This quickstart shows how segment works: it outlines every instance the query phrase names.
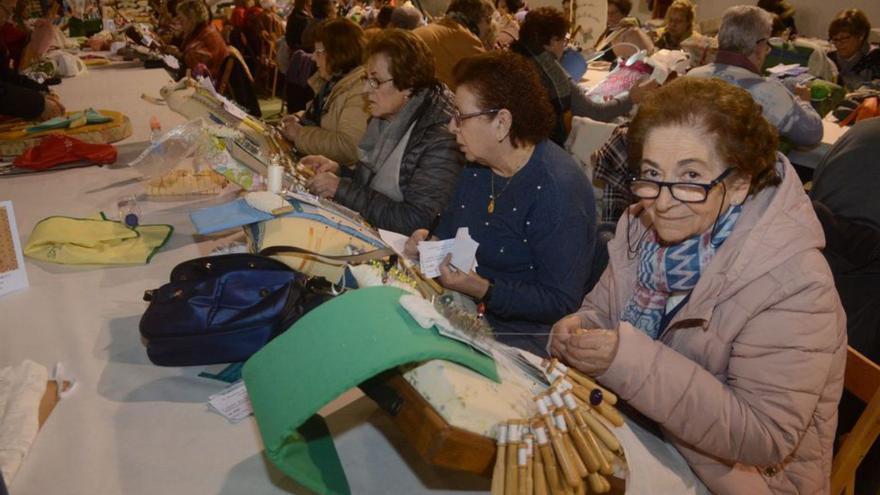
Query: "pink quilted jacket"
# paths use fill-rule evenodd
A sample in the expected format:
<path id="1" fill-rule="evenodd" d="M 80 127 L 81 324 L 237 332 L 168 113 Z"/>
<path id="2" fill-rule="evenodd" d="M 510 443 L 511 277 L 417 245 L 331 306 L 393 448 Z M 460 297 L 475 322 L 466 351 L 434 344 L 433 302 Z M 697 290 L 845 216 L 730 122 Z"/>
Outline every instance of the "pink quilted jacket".
<path id="1" fill-rule="evenodd" d="M 824 244 L 823 232 L 796 174 L 782 155 L 777 166 L 786 175 L 780 187 L 768 188 L 748 200 L 734 230 L 706 268 L 689 299 L 657 341 L 618 317 L 634 288 L 637 262 L 627 255 L 626 216 L 619 222 L 615 239 L 609 245 L 610 263 L 597 286 L 585 299 L 579 312 L 585 328 L 619 328 L 619 349 L 611 367 L 598 379 L 631 405 L 657 423 L 709 489 L 720 494 L 802 493 L 811 495 L 828 492 L 838 402 L 842 391 L 846 350 L 845 316 L 829 269 L 820 251 Z M 632 218 L 630 238 L 634 244 L 645 227 Z"/>

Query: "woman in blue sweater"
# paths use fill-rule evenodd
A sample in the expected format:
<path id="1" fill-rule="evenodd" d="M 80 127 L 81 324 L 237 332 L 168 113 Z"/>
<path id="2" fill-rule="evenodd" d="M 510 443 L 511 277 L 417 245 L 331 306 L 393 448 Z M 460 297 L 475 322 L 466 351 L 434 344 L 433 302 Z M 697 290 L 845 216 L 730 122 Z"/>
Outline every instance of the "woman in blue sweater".
<path id="1" fill-rule="evenodd" d="M 596 208 L 592 190 L 587 178 L 570 155 L 548 139 L 554 123 L 553 110 L 536 70 L 527 59 L 513 53 L 495 52 L 464 59 L 455 68 L 455 113 L 449 125 L 469 163 L 461 175 L 452 201 L 443 214 L 435 233 L 439 239 L 452 238 L 459 227 L 468 227 L 470 235 L 479 243 L 476 272 L 465 273 L 454 269 L 447 259 L 441 267 L 440 283 L 445 287 L 464 294 L 484 305 L 485 313 L 499 341 L 543 355 L 550 326 L 559 318 L 576 308 L 586 292 L 596 245 Z M 414 232 L 407 245 L 407 254 L 417 257 L 417 244 L 428 236 L 428 230 L 421 229 Z"/>

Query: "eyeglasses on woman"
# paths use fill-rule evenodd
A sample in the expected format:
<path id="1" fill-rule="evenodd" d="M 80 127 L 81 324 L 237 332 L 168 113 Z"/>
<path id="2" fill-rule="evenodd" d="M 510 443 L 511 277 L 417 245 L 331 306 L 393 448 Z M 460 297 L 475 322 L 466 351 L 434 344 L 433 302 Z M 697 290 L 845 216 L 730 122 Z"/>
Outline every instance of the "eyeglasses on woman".
<path id="1" fill-rule="evenodd" d="M 630 190 L 637 197 L 641 199 L 654 199 L 658 198 L 663 187 L 668 188 L 673 198 L 681 202 L 688 203 L 701 203 L 707 200 L 709 192 L 733 172 L 734 168 L 728 168 L 718 177 L 707 184 L 687 182 L 670 182 L 658 181 L 637 177 L 632 178 L 630 184 Z"/>

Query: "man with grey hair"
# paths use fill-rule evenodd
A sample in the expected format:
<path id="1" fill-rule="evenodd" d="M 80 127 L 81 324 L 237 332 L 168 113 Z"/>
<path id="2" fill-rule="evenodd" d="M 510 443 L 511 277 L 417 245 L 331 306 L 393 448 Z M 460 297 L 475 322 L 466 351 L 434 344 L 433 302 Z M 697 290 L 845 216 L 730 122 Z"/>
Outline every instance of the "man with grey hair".
<path id="1" fill-rule="evenodd" d="M 770 50 L 769 40 L 772 26 L 772 15 L 755 6 L 734 6 L 725 11 L 718 36 L 719 50 L 714 63 L 693 69 L 687 76 L 721 78 L 748 91 L 762 107 L 765 118 L 776 127 L 782 137 L 795 146 L 810 146 L 818 144 L 824 135 L 821 118 L 811 105 L 809 88 L 798 87 L 796 97 L 779 81 L 762 77 L 761 69 Z"/>
<path id="2" fill-rule="evenodd" d="M 389 27 L 398 28 L 408 30 L 413 30 L 423 25 L 423 18 L 419 10 L 414 7 L 405 4 L 402 6 L 394 8 L 393 13 L 392 11 Z"/>

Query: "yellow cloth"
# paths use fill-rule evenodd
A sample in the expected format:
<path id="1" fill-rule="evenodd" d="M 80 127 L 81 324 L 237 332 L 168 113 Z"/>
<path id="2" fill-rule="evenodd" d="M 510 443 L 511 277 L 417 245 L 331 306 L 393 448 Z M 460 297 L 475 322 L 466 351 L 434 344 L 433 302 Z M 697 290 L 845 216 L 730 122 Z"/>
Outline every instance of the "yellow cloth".
<path id="1" fill-rule="evenodd" d="M 26 256 L 44 261 L 65 264 L 135 264 L 148 263 L 153 255 L 161 248 L 170 237 L 174 227 L 168 225 L 141 225 L 134 228 L 130 228 L 119 222 L 107 220 L 102 214 L 92 218 L 76 218 L 56 216 L 45 218 L 34 227 L 24 251 Z"/>

